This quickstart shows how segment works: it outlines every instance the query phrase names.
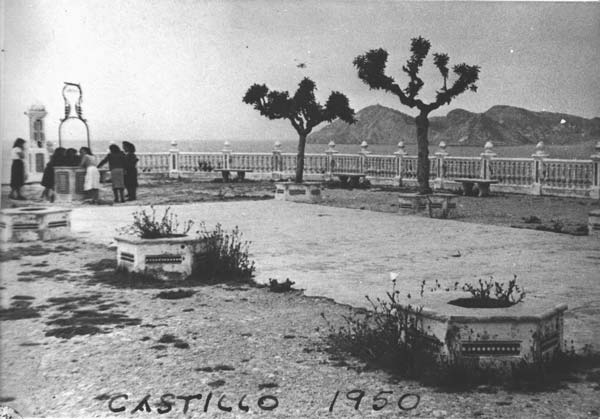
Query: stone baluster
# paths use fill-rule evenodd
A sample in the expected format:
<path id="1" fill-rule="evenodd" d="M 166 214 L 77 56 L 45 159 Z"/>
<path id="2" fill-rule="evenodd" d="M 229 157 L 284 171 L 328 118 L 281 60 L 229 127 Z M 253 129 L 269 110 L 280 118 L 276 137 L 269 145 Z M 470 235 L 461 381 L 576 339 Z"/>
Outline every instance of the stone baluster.
<path id="1" fill-rule="evenodd" d="M 544 149 L 544 143 L 541 141 L 536 144 L 536 152 L 532 156 L 533 160 L 532 177 L 533 181 L 532 188 L 532 194 L 537 195 L 542 195 L 542 190 L 544 178 L 544 159 L 548 157 L 548 155 Z"/>
<path id="2" fill-rule="evenodd" d="M 272 152 L 272 177 L 274 180 L 278 180 L 282 178 L 283 166 L 281 146 L 281 142 L 277 140 L 274 145 Z"/>
<path id="3" fill-rule="evenodd" d="M 590 197 L 594 199 L 600 199 L 600 141 L 595 144 L 595 154 L 591 155 L 590 157 L 592 161 L 592 187 L 590 193 Z"/>
<path id="4" fill-rule="evenodd" d="M 398 185 L 402 187 L 402 182 L 404 171 L 403 157 L 407 155 L 404 144 L 403 140 L 398 143 L 398 150 L 394 154 L 396 161 L 395 168 L 396 166 L 396 177 L 398 181 Z"/>
<path id="5" fill-rule="evenodd" d="M 439 144 L 439 150 L 435 154 L 437 161 L 437 167 L 436 178 L 434 182 L 434 189 L 444 189 L 445 165 L 445 158 L 450 154 L 446 150 L 446 144 L 443 140 Z"/>
<path id="6" fill-rule="evenodd" d="M 223 163 L 222 168 L 224 169 L 228 169 L 230 168 L 232 149 L 230 144 L 229 141 L 225 141 L 224 146 L 222 150 L 223 158 Z"/>
<path id="7" fill-rule="evenodd" d="M 333 175 L 332 175 L 335 170 L 335 164 L 334 155 L 339 152 L 335 149 L 335 143 L 332 139 L 328 144 L 328 148 L 325 152 L 327 157 L 326 172 L 326 177 L 329 181 L 330 180 L 332 179 Z"/>
<path id="8" fill-rule="evenodd" d="M 173 178 L 177 178 L 180 176 L 179 163 L 179 151 L 177 143 L 174 139 L 171 143 L 171 147 L 169 150 L 169 177 Z"/>
<path id="9" fill-rule="evenodd" d="M 360 164 L 358 172 L 365 175 L 368 169 L 368 154 L 370 154 L 370 151 L 368 149 L 368 144 L 364 139 L 360 145 L 361 149 L 359 153 L 360 157 L 359 162 L 360 160 Z"/>
<path id="10" fill-rule="evenodd" d="M 484 152 L 480 154 L 481 158 L 480 177 L 482 179 L 492 179 L 493 175 L 491 168 L 491 162 L 496 153 L 493 152 L 493 144 L 490 140 L 484 144 Z"/>

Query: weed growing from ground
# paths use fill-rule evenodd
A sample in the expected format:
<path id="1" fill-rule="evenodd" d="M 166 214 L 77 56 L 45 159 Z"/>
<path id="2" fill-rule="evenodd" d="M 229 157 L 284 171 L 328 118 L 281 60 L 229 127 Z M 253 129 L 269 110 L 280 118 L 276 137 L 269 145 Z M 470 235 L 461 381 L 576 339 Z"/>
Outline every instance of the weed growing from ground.
<path id="1" fill-rule="evenodd" d="M 403 307 L 399 304 L 398 299 L 400 292 L 395 290 L 395 279 L 394 287 L 391 292 L 387 292 L 387 300 L 365 298 L 371 303 L 371 310 L 361 311 L 354 310 L 349 316 L 344 316 L 345 324 L 338 328 L 333 327 L 328 321 L 330 332 L 327 339 L 330 351 L 339 357 L 345 353 L 353 355 L 366 362 L 368 366 L 384 369 L 408 378 L 419 378 L 434 372 L 430 366 L 435 365 L 441 343 L 436 338 L 427 335 L 416 328 L 414 322 L 414 314 L 420 311 L 420 307 Z"/>

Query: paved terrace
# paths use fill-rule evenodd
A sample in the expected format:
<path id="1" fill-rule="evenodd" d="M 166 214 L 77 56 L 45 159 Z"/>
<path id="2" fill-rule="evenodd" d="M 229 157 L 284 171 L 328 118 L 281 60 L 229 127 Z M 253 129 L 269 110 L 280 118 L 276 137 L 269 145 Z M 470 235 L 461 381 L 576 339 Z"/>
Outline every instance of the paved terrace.
<path id="1" fill-rule="evenodd" d="M 557 303 L 566 302 L 569 308 L 566 318 L 565 337 L 579 347 L 589 343 L 600 350 L 600 241 L 594 238 L 418 217 L 268 200 L 260 201 L 201 203 L 175 206 L 171 208 L 181 221 L 192 219 L 198 223 L 204 221 L 209 228 L 220 222 L 227 230 L 238 224 L 244 239 L 251 241 L 251 257 L 257 262 L 257 281 L 266 283 L 270 277 L 284 280 L 288 277 L 309 295 L 323 296 L 354 306 L 368 306 L 365 295 L 384 296 L 385 291 L 391 289 L 389 271 L 399 272 L 398 289 L 417 293 L 423 278 L 432 284 L 436 278 L 444 285 L 493 277 L 497 280 L 508 281 L 515 273 L 527 292 L 527 299 L 545 298 Z M 110 244 L 116 228 L 129 224 L 136 206 L 75 208 L 72 214 L 72 229 L 85 239 Z M 158 206 L 157 213 L 162 215 L 163 207 Z"/>

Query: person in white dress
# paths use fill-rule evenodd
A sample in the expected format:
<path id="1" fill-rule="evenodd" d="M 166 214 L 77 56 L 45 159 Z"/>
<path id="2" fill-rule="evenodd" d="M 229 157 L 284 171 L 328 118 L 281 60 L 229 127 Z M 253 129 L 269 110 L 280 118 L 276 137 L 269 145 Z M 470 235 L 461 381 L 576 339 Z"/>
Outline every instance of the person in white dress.
<path id="1" fill-rule="evenodd" d="M 89 147 L 82 147 L 80 150 L 81 161 L 79 166 L 86 169 L 86 173 L 84 181 L 84 191 L 88 192 L 90 202 L 94 204 L 99 203 L 100 174 L 96 164 L 96 159 Z"/>

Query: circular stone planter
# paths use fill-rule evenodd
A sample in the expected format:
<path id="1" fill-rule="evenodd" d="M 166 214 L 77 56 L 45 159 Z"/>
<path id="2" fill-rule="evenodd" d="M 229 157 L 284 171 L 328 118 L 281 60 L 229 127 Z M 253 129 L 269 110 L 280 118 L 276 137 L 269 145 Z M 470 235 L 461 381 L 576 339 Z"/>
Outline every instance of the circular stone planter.
<path id="1" fill-rule="evenodd" d="M 403 215 L 425 214 L 433 218 L 449 218 L 454 214 L 456 207 L 454 200 L 456 196 L 452 194 L 432 194 L 400 193 L 398 196 L 399 204 L 398 206 L 399 210 L 398 212 Z"/>
<path id="2" fill-rule="evenodd" d="M 148 273 L 162 279 L 185 279 L 192 273 L 192 269 L 196 256 L 207 248 L 206 241 L 192 236 L 169 237 L 165 238 L 145 239 L 130 235 L 115 236 L 117 247 L 117 264 L 119 268 L 132 272 Z"/>
<path id="3" fill-rule="evenodd" d="M 588 219 L 588 234 L 593 237 L 600 238 L 600 209 L 596 209 L 598 210 L 593 210 L 589 212 Z"/>
<path id="4" fill-rule="evenodd" d="M 51 207 L 25 207 L 3 210 L 0 214 L 0 241 L 4 242 L 11 241 L 19 242 L 30 241 L 46 241 L 68 236 L 71 231 L 71 226 L 70 217 L 71 209 Z"/>
<path id="5" fill-rule="evenodd" d="M 305 182 L 300 184 L 293 182 L 276 182 L 275 200 L 280 200 L 296 202 L 315 203 L 320 202 L 322 198 L 321 193 L 321 183 Z"/>
<path id="6" fill-rule="evenodd" d="M 466 293 L 458 292 L 446 292 L 440 291 L 421 298 L 403 302 L 402 306 L 413 322 L 417 330 L 427 335 L 430 345 L 439 349 L 439 354 L 451 360 L 468 360 L 470 365 L 476 365 L 504 370 L 509 370 L 511 365 L 523 362 L 532 363 L 548 359 L 556 352 L 563 349 L 563 335 L 564 313 L 567 308 L 565 304 L 556 305 L 543 300 L 531 298 L 507 308 L 466 308 L 451 304 L 449 302 L 464 299 Z M 420 312 L 413 309 L 422 306 Z M 413 308 L 407 310 L 408 304 Z"/>

